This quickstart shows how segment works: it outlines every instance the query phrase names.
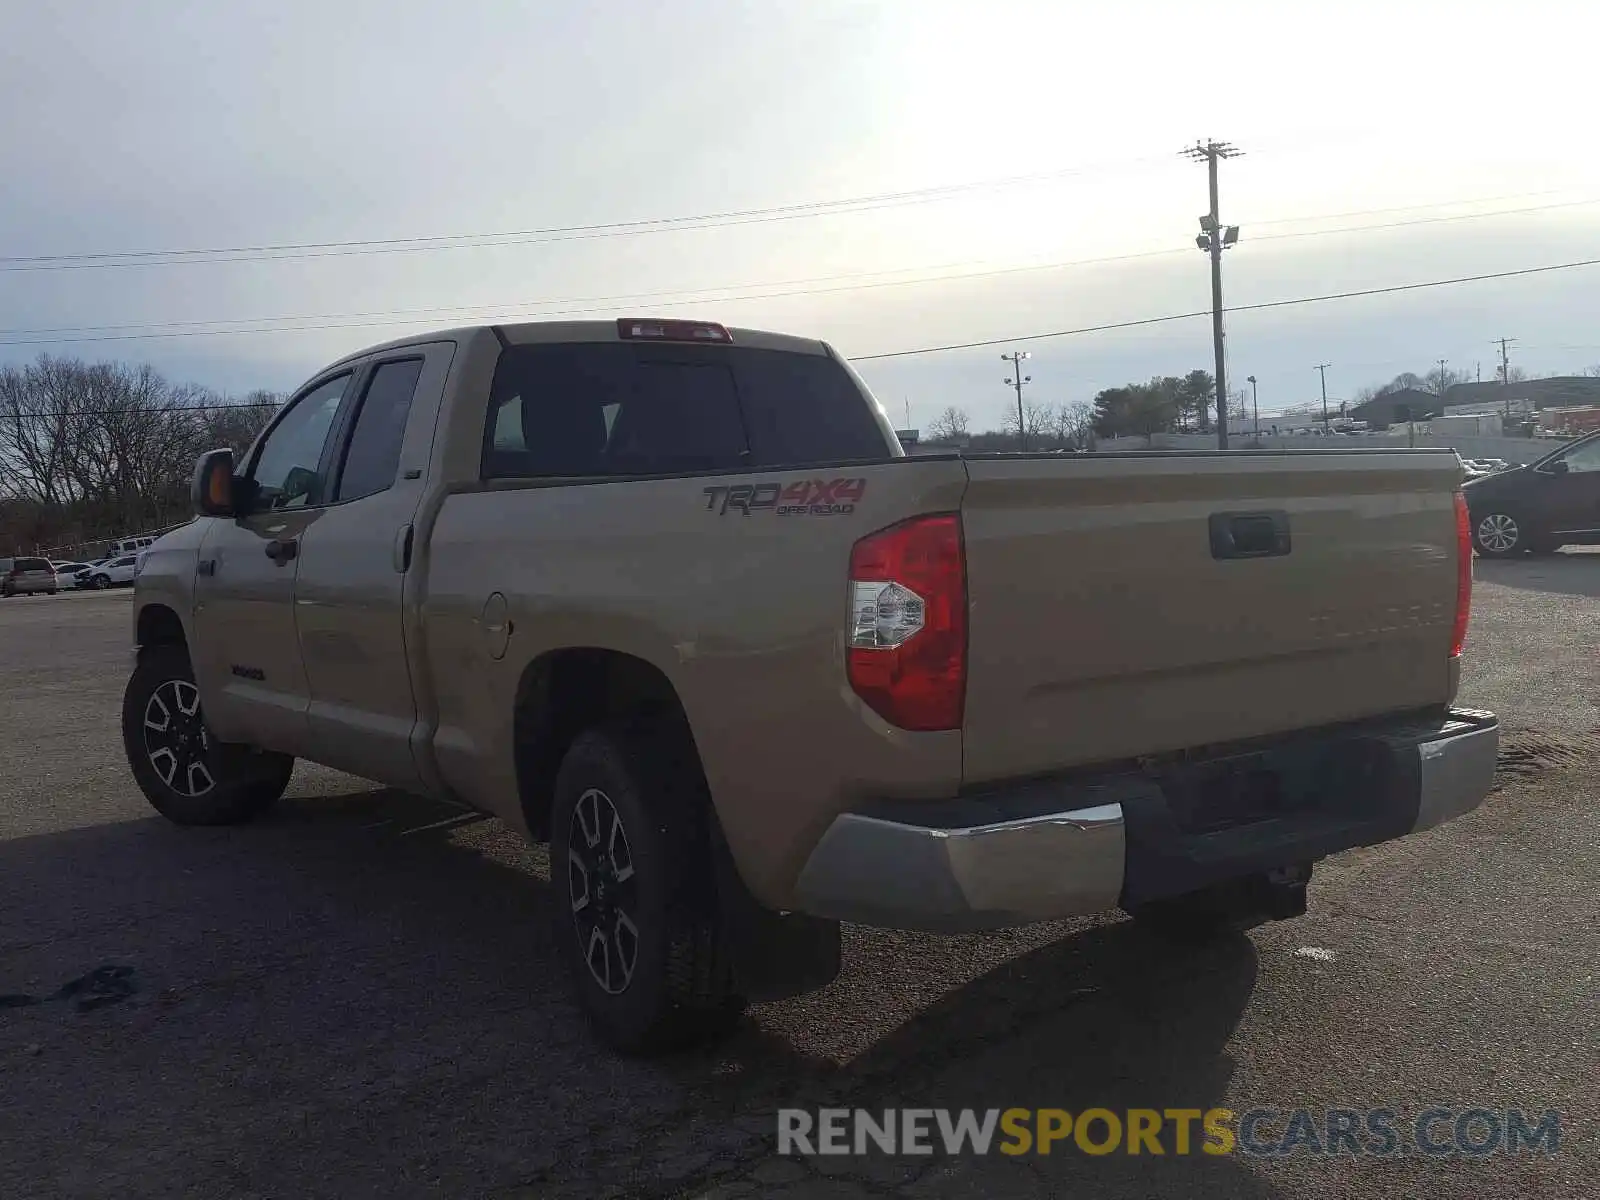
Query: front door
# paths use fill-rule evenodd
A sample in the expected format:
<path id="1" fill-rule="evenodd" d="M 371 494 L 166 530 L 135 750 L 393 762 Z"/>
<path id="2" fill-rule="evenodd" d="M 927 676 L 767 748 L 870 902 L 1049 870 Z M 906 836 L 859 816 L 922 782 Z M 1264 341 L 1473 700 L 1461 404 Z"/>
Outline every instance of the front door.
<path id="1" fill-rule="evenodd" d="M 1577 445 L 1559 458 L 1566 466 L 1565 473 L 1554 473 L 1544 480 L 1542 489 L 1547 495 L 1547 526 L 1556 534 L 1584 534 L 1586 539 L 1600 531 L 1600 437 Z"/>
<path id="2" fill-rule="evenodd" d="M 410 745 L 417 717 L 409 659 L 405 611 L 413 545 L 412 524 L 425 487 L 438 410 L 454 349 L 453 342 L 411 347 L 374 360 L 343 420 L 328 507 L 302 537 L 296 591 L 297 628 L 308 688 L 310 733 L 317 761 L 400 788 L 422 787 Z"/>
<path id="3" fill-rule="evenodd" d="M 308 688 L 296 631 L 294 596 L 301 538 L 323 512 L 333 429 L 353 373 L 347 370 L 315 383 L 288 404 L 253 450 L 235 485 L 242 511 L 235 519 L 215 519 L 201 546 L 196 583 L 195 632 L 196 667 L 208 724 L 220 740 L 260 743 L 271 749 L 298 754 L 308 751 Z"/>

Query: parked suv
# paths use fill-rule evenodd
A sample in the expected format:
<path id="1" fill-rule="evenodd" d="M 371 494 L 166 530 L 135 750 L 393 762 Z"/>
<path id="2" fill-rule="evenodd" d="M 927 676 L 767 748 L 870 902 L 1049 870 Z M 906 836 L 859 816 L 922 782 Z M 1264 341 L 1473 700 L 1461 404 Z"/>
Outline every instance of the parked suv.
<path id="1" fill-rule="evenodd" d="M 55 572 L 50 562 L 44 558 L 18 557 L 0 559 L 0 596 L 10 597 L 14 595 L 40 592 L 54 594 L 59 590 Z"/>
<path id="2" fill-rule="evenodd" d="M 1533 463 L 1468 480 L 1463 489 L 1470 513 L 1473 544 L 1481 556 L 1500 558 L 1528 553 L 1550 553 L 1565 545 L 1600 544 L 1600 431 L 1562 447 Z"/>

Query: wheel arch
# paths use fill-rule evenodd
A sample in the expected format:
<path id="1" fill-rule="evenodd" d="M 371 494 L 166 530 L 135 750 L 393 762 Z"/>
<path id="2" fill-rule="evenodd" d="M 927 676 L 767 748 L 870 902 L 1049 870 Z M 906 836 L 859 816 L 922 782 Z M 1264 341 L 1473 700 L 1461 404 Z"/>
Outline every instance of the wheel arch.
<path id="1" fill-rule="evenodd" d="M 189 651 L 189 642 L 186 629 L 178 612 L 169 605 L 159 602 L 150 602 L 141 606 L 135 619 L 135 645 L 137 653 L 142 654 L 148 649 L 159 646 L 174 646 Z"/>
<path id="2" fill-rule="evenodd" d="M 655 719 L 682 738 L 697 770 L 701 770 L 700 758 L 682 700 L 670 679 L 658 666 L 636 655 L 599 646 L 552 650 L 530 660 L 519 678 L 513 717 L 513 753 L 518 796 L 527 829 L 534 840 L 548 841 L 550 811 L 556 774 L 567 749 L 581 732 L 601 723 L 625 717 Z"/>

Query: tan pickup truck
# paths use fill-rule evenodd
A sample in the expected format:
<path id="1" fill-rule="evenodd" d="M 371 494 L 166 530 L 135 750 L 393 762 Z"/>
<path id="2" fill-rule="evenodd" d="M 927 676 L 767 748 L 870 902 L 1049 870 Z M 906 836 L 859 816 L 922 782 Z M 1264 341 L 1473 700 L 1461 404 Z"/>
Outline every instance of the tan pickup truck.
<path id="1" fill-rule="evenodd" d="M 550 918 L 583 1006 L 607 1042 L 635 1052 L 710 1034 L 751 1000 L 816 988 L 839 971 L 839 921 L 930 931 L 970 931 L 1121 908 L 1165 931 L 1192 933 L 1302 913 L 1312 864 L 1329 854 L 1433 826 L 1479 804 L 1492 784 L 1499 729 L 1492 714 L 1452 708 L 1469 604 L 1472 560 L 1456 455 L 1424 450 L 905 456 L 882 410 L 842 358 L 821 342 L 696 322 L 625 320 L 468 328 L 377 346 L 328 366 L 295 395 L 238 465 L 227 450 L 204 455 L 193 482 L 197 520 L 155 543 L 135 586 L 137 662 L 125 694 L 123 733 L 134 777 L 155 808 L 181 824 L 237 822 L 261 813 L 286 789 L 295 757 L 494 814 L 551 846 Z"/>

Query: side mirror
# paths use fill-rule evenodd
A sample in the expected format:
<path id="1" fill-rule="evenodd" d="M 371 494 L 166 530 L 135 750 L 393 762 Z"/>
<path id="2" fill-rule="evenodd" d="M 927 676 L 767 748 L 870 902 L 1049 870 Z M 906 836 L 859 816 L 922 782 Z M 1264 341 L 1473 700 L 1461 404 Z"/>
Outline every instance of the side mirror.
<path id="1" fill-rule="evenodd" d="M 1546 470 L 1552 474 L 1563 475 L 1569 473 L 1570 469 L 1569 463 L 1564 459 L 1559 459 L 1549 464 Z"/>
<path id="2" fill-rule="evenodd" d="M 230 517 L 236 513 L 233 467 L 233 450 L 226 448 L 210 450 L 199 457 L 191 485 L 191 506 L 197 516 Z"/>

